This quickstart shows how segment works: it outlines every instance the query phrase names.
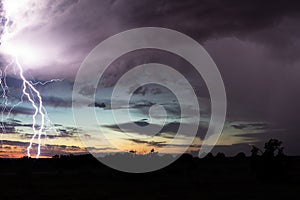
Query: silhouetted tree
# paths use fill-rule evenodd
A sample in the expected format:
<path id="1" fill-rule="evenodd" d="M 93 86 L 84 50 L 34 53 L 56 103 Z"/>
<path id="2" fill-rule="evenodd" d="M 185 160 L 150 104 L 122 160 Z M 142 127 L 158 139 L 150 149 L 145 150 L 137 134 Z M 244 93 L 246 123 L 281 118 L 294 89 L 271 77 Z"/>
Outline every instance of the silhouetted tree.
<path id="1" fill-rule="evenodd" d="M 263 154 L 263 156 L 268 157 L 273 157 L 275 156 L 275 152 L 277 151 L 277 155 L 279 154 L 283 154 L 283 147 L 281 147 L 282 143 L 282 142 L 276 139 L 271 139 L 266 143 L 265 144 L 264 148 L 265 150 Z"/>
<path id="2" fill-rule="evenodd" d="M 57 153 L 56 155 L 52 156 L 53 159 L 58 159 L 60 157 Z"/>
<path id="3" fill-rule="evenodd" d="M 253 145 L 251 151 L 251 157 L 257 157 L 259 152 L 262 152 L 259 148 Z"/>
<path id="4" fill-rule="evenodd" d="M 207 154 L 204 158 L 206 160 L 213 160 L 214 158 L 214 156 L 211 152 Z"/>
<path id="5" fill-rule="evenodd" d="M 130 150 L 129 153 L 136 154 L 136 150 Z"/>
<path id="6" fill-rule="evenodd" d="M 281 148 L 282 142 L 276 139 L 270 139 L 264 146 L 264 152 L 263 152 L 261 157 L 258 156 L 258 153 L 261 152 L 260 149 L 254 146 L 253 147 L 251 151 L 252 153 L 252 168 L 256 174 L 257 178 L 262 181 L 265 182 L 274 181 L 280 179 L 284 179 L 285 177 L 285 162 L 283 158 L 283 152 L 284 148 L 282 146 Z"/>
<path id="7" fill-rule="evenodd" d="M 285 156 L 284 151 L 283 153 L 284 147 L 282 147 L 278 149 L 278 153 L 277 156 L 280 157 Z"/>
<path id="8" fill-rule="evenodd" d="M 233 158 L 240 160 L 246 158 L 246 154 L 244 152 L 240 152 Z"/>
<path id="9" fill-rule="evenodd" d="M 226 157 L 224 153 L 220 152 L 218 153 L 217 154 L 215 158 L 218 159 L 225 159 Z"/>

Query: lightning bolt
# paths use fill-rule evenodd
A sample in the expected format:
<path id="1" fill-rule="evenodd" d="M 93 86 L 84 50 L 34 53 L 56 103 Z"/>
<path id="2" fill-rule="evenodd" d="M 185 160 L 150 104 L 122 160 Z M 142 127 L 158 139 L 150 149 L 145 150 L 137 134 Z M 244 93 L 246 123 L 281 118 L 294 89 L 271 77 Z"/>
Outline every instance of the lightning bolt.
<path id="1" fill-rule="evenodd" d="M 41 139 L 43 135 L 46 135 L 45 128 L 46 130 L 46 122 L 51 122 L 49 118 L 46 110 L 43 105 L 43 100 L 41 95 L 39 91 L 34 87 L 37 85 L 45 85 L 49 83 L 60 81 L 60 79 L 55 79 L 48 81 L 42 82 L 38 82 L 34 83 L 30 81 L 28 81 L 24 75 L 24 71 L 22 66 L 18 58 L 18 55 L 10 55 L 13 57 L 12 62 L 5 67 L 4 71 L 0 70 L 0 87 L 2 90 L 3 106 L 1 114 L 2 121 L 1 123 L 2 133 L 5 133 L 4 114 L 6 112 L 8 112 L 7 116 L 9 117 L 12 110 L 23 102 L 23 98 L 26 97 L 34 109 L 34 113 L 32 116 L 32 125 L 33 135 L 27 148 L 27 156 L 31 158 L 31 152 L 35 139 L 37 139 L 38 143 L 36 158 L 39 158 L 41 153 Z M 16 66 L 19 72 L 19 76 L 23 82 L 22 87 L 22 91 L 23 93 L 21 97 L 21 101 L 13 106 L 9 110 L 7 109 L 8 101 L 8 97 L 7 92 L 9 88 L 6 81 L 7 69 L 12 65 Z M 7 38 L 5 37 L 8 33 L 8 24 L 10 20 L 6 14 L 2 17 L 1 22 L 3 25 L 2 38 Z M 6 41 L 1 40 L 1 44 L 5 43 Z M 2 11 L 6 12 L 2 7 Z"/>
<path id="2" fill-rule="evenodd" d="M 36 157 L 37 158 L 39 158 L 41 151 L 41 137 L 43 134 L 44 129 L 45 125 L 45 115 L 43 107 L 43 103 L 42 98 L 39 92 L 24 76 L 23 68 L 22 67 L 17 57 L 15 57 L 15 62 L 18 68 L 20 73 L 20 77 L 23 81 L 23 93 L 27 98 L 35 110 L 34 114 L 32 116 L 33 123 L 32 128 L 34 133 L 27 148 L 27 154 L 29 158 L 31 156 L 30 151 L 32 147 L 34 139 L 38 136 L 38 151 Z M 34 100 L 31 96 L 27 91 L 28 87 L 38 98 L 38 105 L 36 104 Z M 36 120 L 38 113 L 41 117 L 41 124 L 38 130 L 36 130 L 37 124 L 37 118 Z"/>
<path id="3" fill-rule="evenodd" d="M 7 108 L 8 102 L 8 97 L 6 92 L 8 89 L 7 83 L 6 80 L 6 74 L 7 74 L 6 72 L 8 68 L 12 63 L 8 64 L 5 68 L 3 72 L 0 68 L 0 86 L 2 90 L 2 98 L 4 99 L 3 106 L 1 113 L 1 120 L 2 118 L 1 123 L 2 133 L 6 133 L 6 131 L 5 126 L 3 122 L 4 122 L 4 114 Z"/>
<path id="4" fill-rule="evenodd" d="M 32 82 L 31 80 L 30 82 L 33 86 L 40 85 L 44 86 L 51 83 L 55 82 L 59 82 L 64 80 L 62 79 L 50 79 L 52 80 L 41 82 L 43 81 Z"/>

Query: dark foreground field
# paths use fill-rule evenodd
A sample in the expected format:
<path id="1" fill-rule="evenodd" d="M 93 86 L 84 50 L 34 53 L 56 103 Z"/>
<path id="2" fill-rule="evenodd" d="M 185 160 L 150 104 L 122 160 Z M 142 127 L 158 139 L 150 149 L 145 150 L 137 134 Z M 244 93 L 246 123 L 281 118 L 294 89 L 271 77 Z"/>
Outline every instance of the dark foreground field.
<path id="1" fill-rule="evenodd" d="M 89 155 L 83 156 L 76 156 L 48 159 L 42 159 L 36 160 L 27 158 L 15 160 L 0 160 L 0 200 L 7 200 L 14 199 L 18 200 L 27 199 L 36 200 L 61 199 L 66 200 L 85 199 L 89 200 L 104 199 L 180 199 L 184 200 L 193 199 L 286 199 L 299 199 L 300 185 L 300 159 L 297 157 L 286 157 L 279 160 L 265 160 L 259 157 L 255 158 L 238 157 L 232 158 L 208 158 L 200 160 L 189 155 L 184 155 L 169 167 L 155 172 L 143 174 L 131 174 L 119 172 L 111 169 L 103 165 Z"/>

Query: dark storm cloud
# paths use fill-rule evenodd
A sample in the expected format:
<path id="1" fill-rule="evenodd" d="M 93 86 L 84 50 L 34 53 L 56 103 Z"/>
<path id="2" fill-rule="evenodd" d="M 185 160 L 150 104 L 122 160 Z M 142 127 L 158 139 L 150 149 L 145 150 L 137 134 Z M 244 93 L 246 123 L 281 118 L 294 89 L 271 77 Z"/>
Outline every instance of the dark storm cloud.
<path id="1" fill-rule="evenodd" d="M 100 108 L 106 108 L 106 104 L 104 103 L 99 103 L 95 102 L 94 106 Z"/>
<path id="2" fill-rule="evenodd" d="M 43 96 L 43 102 L 45 106 L 60 107 L 71 107 L 72 105 L 72 100 L 70 99 L 66 99 L 58 97 L 52 96 Z"/>
<path id="3" fill-rule="evenodd" d="M 185 0 L 147 0 L 131 1 L 92 0 L 84 1 L 49 1 L 47 22 L 39 26 L 27 27 L 19 36 L 27 35 L 26 40 L 39 38 L 38 42 L 44 47 L 50 47 L 55 46 L 56 57 L 47 56 L 51 62 L 46 61 L 43 66 L 32 71 L 32 75 L 42 77 L 46 79 L 63 76 L 73 80 L 77 70 L 86 55 L 100 42 L 112 35 L 133 28 L 151 26 L 171 28 L 182 32 L 192 37 L 201 43 L 216 62 L 224 81 L 228 99 L 228 118 L 229 122 L 240 121 L 258 121 L 269 122 L 278 129 L 286 130 L 281 132 L 290 142 L 294 146 L 299 140 L 295 133 L 300 131 L 300 103 L 299 55 L 300 49 L 300 2 L 278 0 L 270 1 L 248 0 L 244 1 L 232 0 Z M 120 76 L 132 66 L 155 60 L 159 62 L 170 58 L 169 65 L 175 68 L 182 68 L 184 72 L 190 71 L 187 63 L 177 58 L 161 53 L 158 57 L 152 56 L 144 57 L 145 53 L 136 55 L 114 63 L 112 68 L 103 80 L 103 86 L 108 87 L 113 85 Z M 267 125 L 261 127 L 237 124 L 231 127 L 245 131 L 249 129 L 268 129 Z M 264 136 L 256 134 L 252 136 L 264 141 L 268 137 L 282 137 L 278 132 L 267 132 Z M 59 106 L 65 106 L 70 105 L 57 98 L 45 100 L 47 103 Z M 86 96 L 93 96 L 95 88 L 88 86 L 80 92 Z M 203 86 L 197 82 L 195 90 L 199 90 L 202 96 Z M 188 78 L 197 80 L 193 72 L 187 72 Z M 147 94 L 148 90 L 142 89 L 136 95 Z M 148 106 L 136 104 L 135 106 L 142 106 L 146 112 Z M 169 127 L 170 132 L 174 132 L 175 127 Z M 106 109 L 110 109 L 110 105 L 105 102 Z M 177 111 L 173 105 L 169 107 Z M 51 39 L 51 45 L 47 42 Z"/>
<path id="4" fill-rule="evenodd" d="M 151 26 L 165 27 L 177 30 L 187 34 L 198 40 L 203 41 L 210 39 L 229 37 L 237 37 L 245 39 L 249 39 L 255 42 L 267 44 L 271 48 L 275 46 L 286 49 L 292 47 L 293 43 L 293 38 L 300 38 L 295 34 L 288 32 L 295 29 L 292 24 L 282 27 L 279 26 L 287 18 L 299 17 L 300 3 L 296 1 L 288 2 L 281 0 L 276 0 L 271 2 L 263 2 L 258 0 L 252 1 L 247 1 L 229 0 L 230 1 L 217 0 L 208 1 L 190 0 L 185 1 L 175 0 L 170 1 L 160 0 L 156 1 L 146 0 L 132 2 L 128 4 L 124 1 L 114 1 L 114 3 L 107 1 L 98 2 L 99 7 L 104 6 L 110 8 L 108 14 L 113 16 L 118 19 L 119 31 L 131 28 Z M 109 28 L 106 31 L 112 30 L 111 24 L 107 23 L 102 25 Z M 281 53 L 286 52 L 283 49 Z"/>
<path id="5" fill-rule="evenodd" d="M 24 133 L 24 130 L 21 129 L 24 127 L 28 128 L 27 127 L 31 129 L 33 125 L 31 124 L 25 124 L 18 120 L 10 119 L 9 119 L 4 122 L 0 123 L 1 127 L 0 129 L 0 133 L 7 134 L 18 134 L 23 139 L 31 139 L 34 135 L 30 133 Z M 55 134 L 51 133 L 46 135 L 48 139 L 65 138 L 76 138 L 77 136 L 76 134 L 80 133 L 83 130 L 73 127 L 64 127 L 63 125 L 55 124 L 56 129 L 55 130 Z M 92 137 L 85 133 L 86 137 Z M 40 126 L 36 126 L 37 129 Z"/>
<path id="6" fill-rule="evenodd" d="M 58 136 L 63 137 L 73 137 L 74 135 L 75 134 L 79 132 L 79 129 L 75 128 L 68 127 L 66 128 L 61 128 L 56 130 L 59 132 Z"/>
<path id="7" fill-rule="evenodd" d="M 133 4 L 125 6 L 125 1 L 117 1 L 112 5 L 112 10 L 122 16 L 123 21 L 127 22 L 129 26 L 135 27 L 146 26 L 161 26 L 176 29 L 188 33 L 194 37 L 211 37 L 224 36 L 225 34 L 242 33 L 249 35 L 252 31 L 256 31 L 260 29 L 265 29 L 273 26 L 279 23 L 284 16 L 291 16 L 299 14 L 300 3 L 296 1 L 288 3 L 285 2 L 287 1 L 277 0 L 271 2 L 255 0 L 253 1 L 245 1 L 231 0 L 227 1 L 217 0 L 208 1 L 190 0 L 184 1 L 176 0 L 164 1 L 166 0 L 156 1 L 146 0 L 142 1 L 137 1 Z M 143 7 L 148 9 L 138 9 Z"/>
<path id="8" fill-rule="evenodd" d="M 134 131 L 136 130 L 132 130 L 132 124 L 130 123 L 123 123 L 125 124 L 120 124 L 122 125 L 122 129 L 120 129 L 120 128 L 117 124 L 113 125 L 107 125 L 103 126 L 103 127 L 111 129 L 115 131 L 122 132 L 124 131 L 122 130 L 123 128 L 126 132 L 139 134 L 143 135 L 145 133 L 141 133 Z M 138 121 L 134 122 L 136 125 L 141 126 L 145 126 L 149 125 L 149 123 L 145 121 Z M 159 125 L 152 125 L 155 126 L 157 130 L 158 129 L 163 128 Z"/>
<path id="9" fill-rule="evenodd" d="M 255 55 L 250 60 L 245 56 L 233 57 L 232 53 L 240 54 L 239 40 L 257 43 L 266 47 L 266 51 L 276 52 L 276 58 L 285 53 L 296 54 L 299 45 L 295 41 L 299 39 L 297 24 L 299 5 L 297 1 L 287 3 L 283 1 L 264 2 L 258 1 L 239 1 L 235 0 L 223 1 L 219 0 L 205 1 L 191 0 L 183 1 L 177 0 L 167 1 L 163 0 L 153 1 L 148 0 L 134 1 L 129 4 L 125 1 L 102 1 L 93 0 L 75 2 L 58 20 L 53 16 L 54 23 L 47 29 L 54 39 L 65 42 L 55 42 L 55 45 L 64 48 L 60 55 L 68 63 L 65 68 L 58 64 L 41 70 L 41 73 L 49 75 L 55 73 L 68 76 L 75 73 L 82 60 L 93 47 L 109 36 L 131 28 L 149 26 L 160 26 L 174 29 L 182 32 L 205 44 L 216 61 L 223 76 L 230 101 L 236 101 L 240 98 L 245 101 L 264 101 L 266 93 L 259 86 L 266 77 L 275 79 L 282 74 L 280 69 L 285 63 L 272 64 L 264 61 L 270 59 L 265 54 L 262 59 L 256 62 Z M 252 85 L 256 90 L 249 91 L 249 86 L 243 89 L 249 92 L 249 95 L 241 95 L 239 84 L 251 84 L 252 80 L 251 74 L 259 74 L 258 83 Z M 112 70 L 110 75 L 104 82 L 111 82 L 123 72 L 122 68 L 127 68 L 121 62 L 118 69 Z M 250 78 L 244 79 L 243 72 L 244 68 L 234 69 L 246 62 L 250 62 L 246 66 Z M 206 44 L 206 41 L 225 38 L 232 37 L 238 39 L 227 41 L 216 41 L 217 46 L 210 43 Z M 87 87 L 82 90 L 82 95 L 92 95 L 95 88 Z M 249 47 L 246 42 L 244 49 L 256 52 L 256 47 Z M 241 58 L 239 62 L 227 62 L 223 57 L 233 60 Z M 60 6 L 51 6 L 51 14 L 55 9 L 60 10 Z M 144 58 L 138 58 L 141 62 L 132 59 L 134 63 L 143 63 Z M 61 4 L 70 5 L 69 1 L 65 1 Z M 259 113 L 265 112 L 255 106 Z M 224 49 L 218 53 L 219 46 Z M 40 69 L 36 69 L 33 73 L 38 73 Z M 273 72 L 272 77 L 269 76 L 268 72 Z M 60 5 L 57 1 L 54 5 Z M 239 79 L 238 84 L 234 80 Z M 66 74 L 61 71 L 67 70 Z M 223 48 L 232 50 L 227 51 Z M 254 53 L 249 52 L 250 56 Z M 269 69 L 274 67 L 276 70 Z"/>
<path id="10" fill-rule="evenodd" d="M 129 139 L 127 140 L 135 143 L 138 144 L 145 144 L 150 146 L 161 147 L 165 146 L 166 144 L 166 142 L 161 142 L 151 141 L 147 141 L 136 139 Z"/>
<path id="11" fill-rule="evenodd" d="M 61 59 L 54 58 L 50 60 L 56 60 L 53 65 L 48 63 L 52 70 L 45 66 L 34 71 L 34 73 L 43 76 L 64 75 L 70 77 L 74 76 L 80 64 L 84 58 L 92 48 L 104 39 L 112 35 L 132 28 L 150 26 L 164 27 L 174 29 L 185 33 L 202 42 L 211 39 L 227 37 L 236 37 L 266 44 L 270 46 L 288 47 L 290 46 L 281 44 L 290 44 L 290 39 L 284 36 L 288 35 L 298 38 L 297 34 L 291 34 L 288 31 L 295 26 L 287 23 L 287 27 L 283 27 L 282 34 L 273 34 L 269 37 L 270 33 L 275 33 L 276 31 L 267 32 L 277 27 L 288 17 L 297 17 L 298 11 L 300 7 L 298 1 L 287 2 L 280 0 L 270 2 L 252 1 L 248 0 L 243 2 L 235 0 L 224 1 L 220 0 L 207 1 L 191 0 L 184 1 L 178 0 L 159 0 L 155 1 L 147 0 L 133 1 L 129 3 L 121 0 L 116 1 L 106 0 L 101 1 L 95 0 L 89 1 L 56 1 L 52 3 L 48 1 L 49 5 L 44 12 L 48 13 L 46 18 L 48 23 L 41 27 L 31 35 L 35 37 L 43 38 L 44 36 L 35 34 L 42 34 L 46 31 L 55 43 L 53 44 L 59 53 Z M 31 32 L 30 27 L 27 27 L 26 32 Z M 45 71 L 50 72 L 45 75 Z M 60 12 L 62 7 L 64 11 Z"/>
<path id="12" fill-rule="evenodd" d="M 178 122 L 171 122 L 173 123 L 168 123 L 163 126 L 161 125 L 150 124 L 153 126 L 157 128 L 154 129 L 158 130 L 162 130 L 158 133 L 154 135 L 156 136 L 162 137 L 168 139 L 173 139 L 177 133 L 180 123 Z M 136 130 L 133 130 L 131 124 L 132 123 L 123 123 L 125 124 L 121 124 L 123 130 L 122 131 L 118 125 L 110 125 L 102 126 L 108 128 L 109 128 L 115 131 L 121 132 L 125 131 L 130 133 L 141 134 L 139 135 L 144 135 L 145 133 L 140 132 L 136 132 Z M 197 137 L 203 139 L 206 133 L 208 125 L 207 123 L 200 123 L 199 127 L 198 128 Z M 142 127 L 149 125 L 149 123 L 146 121 L 136 121 L 135 124 Z M 189 127 L 191 125 L 187 123 L 182 123 L 181 126 L 185 127 Z M 183 133 L 185 137 L 186 136 L 190 136 L 190 133 Z"/>
<path id="13" fill-rule="evenodd" d="M 56 129 L 56 134 L 48 134 L 46 135 L 47 139 L 51 139 L 64 138 L 74 138 L 72 137 L 76 138 L 77 137 L 76 133 L 78 133 L 78 130 L 75 128 L 58 128 L 60 129 Z M 21 134 L 21 138 L 31 139 L 33 136 L 33 134 L 29 134 L 27 133 L 25 134 Z"/>
<path id="14" fill-rule="evenodd" d="M 2 122 L 1 121 L 0 126 L 1 124 L 0 133 L 15 134 L 21 134 L 23 130 L 21 129 L 24 127 L 29 127 L 31 129 L 33 126 L 33 124 L 27 124 L 20 122 L 22 121 L 12 119 L 8 119 L 4 122 Z M 36 125 L 35 128 L 39 128 L 41 126 Z M 24 135 L 21 136 L 24 137 Z"/>
<path id="15" fill-rule="evenodd" d="M 100 152 L 99 151 L 101 152 L 102 151 L 114 150 L 118 150 L 118 149 L 110 147 L 96 148 L 98 147 L 89 147 L 85 148 L 89 150 L 88 151 L 98 152 L 96 151 Z"/>
<path id="16" fill-rule="evenodd" d="M 34 114 L 35 110 L 31 108 L 23 107 L 16 107 L 8 106 L 6 107 L 0 106 L 0 110 L 5 112 L 3 113 L 6 114 L 10 113 L 12 115 L 20 115 L 18 114 L 26 115 L 30 115 Z"/>
<path id="17" fill-rule="evenodd" d="M 164 147 L 169 144 L 165 141 L 160 142 L 154 141 L 149 141 L 137 139 L 127 139 L 127 140 L 132 142 L 136 144 L 145 144 L 149 146 L 153 146 L 159 148 Z M 171 145 L 167 146 L 169 147 L 187 147 L 187 145 L 185 144 L 173 144 Z M 198 148 L 201 146 L 199 145 L 189 145 L 190 148 Z"/>
<path id="18" fill-rule="evenodd" d="M 76 138 L 79 136 L 76 134 L 81 133 L 82 133 L 82 130 L 78 128 L 74 127 L 71 127 L 57 126 L 60 127 L 56 129 L 56 134 L 47 134 L 47 138 L 49 139 L 64 138 Z M 84 134 L 84 137 L 92 137 L 88 134 Z M 27 137 L 30 138 L 31 138 L 32 134 L 27 134 Z"/>
<path id="19" fill-rule="evenodd" d="M 79 94 L 82 94 L 83 96 L 92 97 L 95 93 L 96 88 L 94 86 L 90 85 L 87 85 L 82 88 L 81 89 L 79 92 Z"/>
<path id="20" fill-rule="evenodd" d="M 299 42 L 300 29 L 299 18 L 300 3 L 295 1 L 288 3 L 284 1 L 263 2 L 259 1 L 222 1 L 218 0 L 204 1 L 190 0 L 186 1 L 140 1 L 129 4 L 123 1 L 105 2 L 97 3 L 102 5 L 109 4 L 109 16 L 114 16 L 111 20 L 119 22 L 117 27 L 115 23 L 100 23 L 106 28 L 103 35 L 112 35 L 117 30 L 121 31 L 131 28 L 146 26 L 160 26 L 174 29 L 189 35 L 203 43 L 219 67 L 225 83 L 229 103 L 228 116 L 232 120 L 248 119 L 269 121 L 286 126 L 295 126 L 294 120 L 299 119 L 300 117 L 295 111 L 300 109 L 297 104 L 300 94 L 296 86 L 300 84 L 295 78 L 299 71 L 291 64 L 298 62 Z M 128 68 L 125 62 L 118 65 L 112 71 L 108 81 L 110 82 L 124 72 L 124 68 Z M 150 57 L 133 59 L 134 65 L 141 64 L 150 58 Z M 140 90 L 141 95 L 148 90 Z M 292 80 L 289 76 L 295 76 Z"/>
<path id="21" fill-rule="evenodd" d="M 78 19 L 76 26 L 77 34 L 83 37 L 89 35 L 89 43 L 80 43 L 76 42 L 83 51 L 92 48 L 106 37 L 131 28 L 153 26 L 171 28 L 182 32 L 201 42 L 208 51 L 218 66 L 224 81 L 228 98 L 228 119 L 234 121 L 246 120 L 267 121 L 279 128 L 299 130 L 300 111 L 299 70 L 297 63 L 299 66 L 300 34 L 300 3 L 296 1 L 287 2 L 280 0 L 269 2 L 264 1 L 212 0 L 208 1 L 190 0 L 185 1 L 177 0 L 168 1 L 162 0 L 155 1 L 147 0 L 133 1 L 129 4 L 125 1 L 82 1 L 74 9 L 79 11 L 79 6 L 83 10 L 79 15 L 87 14 L 89 21 L 81 18 L 69 16 L 69 19 Z M 137 56 L 129 56 L 122 61 L 114 63 L 114 67 L 109 71 L 110 75 L 104 80 L 106 86 L 112 85 L 119 76 L 132 67 L 153 60 L 158 62 L 171 57 L 174 63 L 167 63 L 176 68 L 188 69 L 188 64 L 172 56 L 161 53 L 161 56 L 146 56 L 141 53 L 136 53 Z M 275 137 L 281 138 L 283 133 L 294 145 L 297 138 L 292 131 L 284 131 L 280 132 L 272 132 L 252 135 L 263 142 L 268 138 Z M 249 129 L 268 129 L 268 125 L 245 125 L 237 124 L 233 127 L 245 131 Z M 164 137 L 172 137 L 177 130 L 178 124 L 172 123 L 164 126 L 164 131 L 170 133 Z M 137 104 L 135 106 L 141 106 L 139 110 L 147 112 L 148 105 Z M 88 95 L 94 92 L 94 88 L 85 88 L 84 94 Z M 149 90 L 142 88 L 135 93 L 142 95 L 146 94 Z M 191 73 L 187 73 L 189 80 L 198 79 Z M 196 89 L 203 91 L 198 83 Z M 92 11 L 87 5 L 94 5 Z M 64 22 L 61 26 L 66 25 L 68 21 Z M 67 28 L 66 33 L 72 33 Z M 237 145 L 232 148 L 242 148 Z M 174 105 L 170 107 L 174 109 Z"/>
<path id="22" fill-rule="evenodd" d="M 23 147 L 27 147 L 28 145 L 28 143 L 17 141 L 3 140 L 0 142 L 4 145 L 16 146 Z"/>
<path id="23" fill-rule="evenodd" d="M 0 123 L 1 127 L 0 129 L 0 133 L 2 133 L 7 134 L 5 133 L 12 134 L 19 134 L 20 130 L 19 128 L 17 131 L 16 126 L 17 128 L 26 127 L 32 127 L 32 124 L 22 124 L 21 121 L 8 119 L 6 122 L 2 122 Z"/>
<path id="24" fill-rule="evenodd" d="M 1 126 L 0 133 L 3 133 L 1 134 L 6 133 L 12 134 L 16 133 L 16 130 L 14 126 L 8 125 L 4 123 L 1 123 Z"/>
<path id="25" fill-rule="evenodd" d="M 55 10 L 53 10 L 54 14 L 58 13 L 56 12 L 62 13 L 66 11 L 70 7 L 75 4 L 79 2 L 79 0 L 62 0 L 64 1 L 58 0 L 54 0 L 53 2 L 53 0 L 48 3 L 48 8 L 50 8 L 50 9 L 54 7 L 55 7 Z"/>
<path id="26" fill-rule="evenodd" d="M 230 126 L 236 129 L 244 130 L 245 129 L 250 130 L 248 129 L 253 130 L 264 130 L 270 128 L 268 124 L 262 123 L 248 123 L 244 124 L 233 124 Z"/>
<path id="27" fill-rule="evenodd" d="M 145 99 L 139 100 L 133 100 L 129 102 L 129 106 L 126 101 L 120 101 L 116 103 L 118 105 L 115 105 L 112 109 L 111 104 L 111 100 L 106 99 L 100 100 L 96 100 L 95 103 L 89 104 L 88 107 L 92 107 L 99 108 L 106 110 L 127 109 L 131 109 L 132 112 L 138 113 L 147 116 L 149 115 L 149 109 L 153 106 L 158 105 L 163 106 L 168 115 L 169 118 L 178 119 L 180 118 L 181 110 L 177 100 L 173 100 L 169 102 L 165 103 L 158 103 L 161 101 L 166 101 L 166 99 L 161 97 L 156 96 L 152 96 L 157 101 L 150 101 Z M 205 113 L 206 115 L 207 113 L 204 108 L 203 110 L 201 110 L 202 115 L 203 117 Z M 190 107 L 185 109 L 190 109 L 192 113 L 193 111 Z M 158 116 L 151 116 L 154 117 L 160 117 Z M 158 94 L 153 94 L 156 95 Z"/>

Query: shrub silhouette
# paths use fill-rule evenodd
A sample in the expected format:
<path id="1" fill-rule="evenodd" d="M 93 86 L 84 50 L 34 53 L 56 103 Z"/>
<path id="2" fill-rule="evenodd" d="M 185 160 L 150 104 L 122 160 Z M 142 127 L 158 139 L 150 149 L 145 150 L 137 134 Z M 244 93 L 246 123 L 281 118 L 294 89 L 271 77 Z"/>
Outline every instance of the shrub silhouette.
<path id="1" fill-rule="evenodd" d="M 218 152 L 215 158 L 218 160 L 222 160 L 226 158 L 225 154 L 221 152 Z"/>
<path id="2" fill-rule="evenodd" d="M 285 148 L 281 147 L 282 143 L 282 142 L 276 139 L 271 139 L 266 143 L 265 144 L 264 148 L 265 150 L 263 154 L 263 156 L 268 157 L 274 157 L 276 152 L 277 152 L 277 157 L 280 153 L 282 156 L 283 152 L 283 149 Z"/>
<path id="3" fill-rule="evenodd" d="M 280 179 L 284 179 L 285 177 L 285 165 L 284 152 L 283 154 L 284 147 L 281 146 L 283 142 L 276 139 L 270 139 L 264 146 L 264 152 L 263 152 L 258 148 L 254 146 L 252 147 L 251 154 L 252 159 L 251 166 L 255 173 L 258 179 L 259 179 L 264 182 L 268 182 Z M 259 154 L 260 152 L 261 156 Z"/>
<path id="4" fill-rule="evenodd" d="M 209 153 L 202 159 L 207 160 L 213 160 L 214 158 L 214 156 L 211 152 Z"/>
<path id="5" fill-rule="evenodd" d="M 251 157 L 255 157 L 259 156 L 259 152 L 263 153 L 262 152 L 258 147 L 257 147 L 253 145 L 252 148 L 251 153 Z"/>
<path id="6" fill-rule="evenodd" d="M 234 159 L 238 160 L 242 160 L 246 158 L 246 154 L 243 152 L 239 152 L 235 157 L 234 155 Z"/>
<path id="7" fill-rule="evenodd" d="M 130 150 L 129 153 L 134 154 L 136 154 L 136 150 Z"/>

